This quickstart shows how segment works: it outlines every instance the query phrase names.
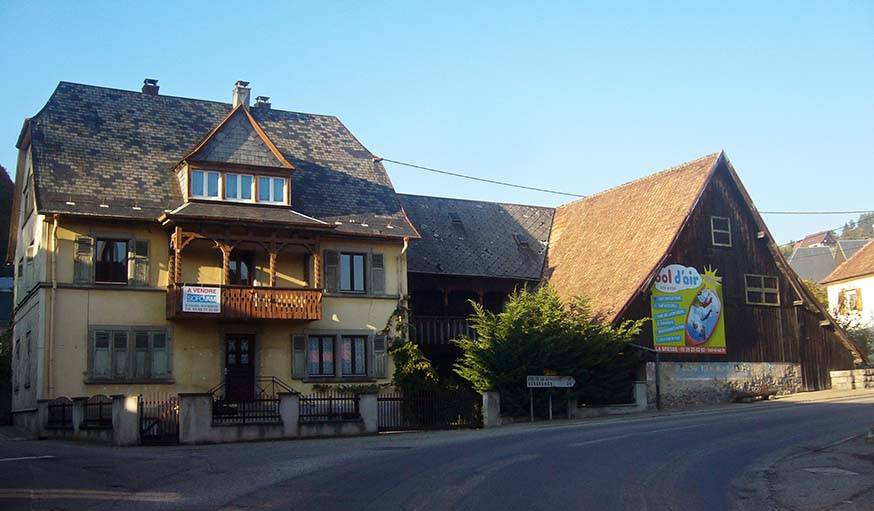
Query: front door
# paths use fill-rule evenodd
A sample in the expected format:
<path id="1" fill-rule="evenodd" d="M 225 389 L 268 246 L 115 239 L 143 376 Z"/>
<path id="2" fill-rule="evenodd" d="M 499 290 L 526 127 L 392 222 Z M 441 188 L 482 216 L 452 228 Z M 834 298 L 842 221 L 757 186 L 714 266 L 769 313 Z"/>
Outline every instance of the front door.
<path id="1" fill-rule="evenodd" d="M 226 334 L 225 341 L 225 379 L 226 399 L 233 400 L 249 400 L 254 399 L 254 336 L 250 334 Z"/>

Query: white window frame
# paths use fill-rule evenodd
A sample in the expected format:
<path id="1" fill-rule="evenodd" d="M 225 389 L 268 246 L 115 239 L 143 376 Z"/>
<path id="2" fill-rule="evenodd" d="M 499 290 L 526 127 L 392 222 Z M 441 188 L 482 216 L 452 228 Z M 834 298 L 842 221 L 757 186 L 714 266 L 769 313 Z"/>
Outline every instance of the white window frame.
<path id="1" fill-rule="evenodd" d="M 710 217 L 711 223 L 711 241 L 713 246 L 722 247 L 732 247 L 733 241 L 732 236 L 731 221 L 729 217 L 715 216 Z M 716 242 L 716 234 L 718 233 L 728 235 L 728 244 Z M 717 228 L 715 224 L 714 220 L 724 220 L 728 226 L 728 230 Z"/>
<path id="2" fill-rule="evenodd" d="M 264 204 L 287 205 L 288 187 L 288 179 L 283 177 L 267 176 L 261 175 L 257 177 L 258 181 L 257 192 L 258 196 L 256 198 L 257 202 Z M 267 179 L 269 184 L 268 189 L 268 194 L 271 200 L 262 200 L 260 196 L 262 185 L 260 181 L 262 179 Z M 275 200 L 275 181 L 283 181 L 283 192 L 280 200 Z"/>
<path id="3" fill-rule="evenodd" d="M 764 306 L 772 306 L 779 307 L 780 305 L 779 279 L 777 276 L 756 274 L 745 274 L 744 277 L 745 291 L 744 296 L 746 305 Z M 762 298 L 762 302 L 754 301 L 750 301 L 749 296 L 749 292 L 760 293 Z M 776 303 L 771 303 L 765 302 L 765 293 L 776 294 L 777 299 Z M 749 278 L 754 278 L 761 279 L 762 285 L 760 286 L 750 286 L 748 282 Z M 773 279 L 776 283 L 776 287 L 772 288 L 765 286 L 765 279 Z"/>
<path id="4" fill-rule="evenodd" d="M 191 182 L 189 186 L 190 193 L 192 198 L 211 200 L 222 200 L 224 183 L 222 172 L 212 170 L 198 169 L 192 169 L 189 177 Z M 217 196 L 210 196 L 208 193 L 208 179 L 210 174 L 214 174 L 218 176 Z M 199 173 L 203 175 L 203 194 L 199 195 L 194 193 L 194 176 Z"/>
<path id="5" fill-rule="evenodd" d="M 224 179 L 222 179 L 224 188 L 224 194 L 225 200 L 233 202 L 239 202 L 250 203 L 255 202 L 255 184 L 256 176 L 251 174 L 239 173 L 229 173 L 224 173 Z M 244 175 L 253 179 L 249 188 L 250 199 L 241 198 L 243 188 L 242 184 Z M 227 195 L 227 191 L 226 184 L 231 181 L 236 181 L 238 197 L 231 197 Z"/>

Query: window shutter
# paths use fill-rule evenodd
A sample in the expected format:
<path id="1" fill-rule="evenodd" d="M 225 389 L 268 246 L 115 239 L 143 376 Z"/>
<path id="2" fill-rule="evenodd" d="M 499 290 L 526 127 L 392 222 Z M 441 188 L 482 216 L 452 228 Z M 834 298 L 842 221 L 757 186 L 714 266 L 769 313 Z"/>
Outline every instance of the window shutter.
<path id="1" fill-rule="evenodd" d="M 371 292 L 374 294 L 385 294 L 386 290 L 385 276 L 384 255 L 380 253 L 371 253 Z"/>
<path id="2" fill-rule="evenodd" d="M 856 310 L 860 312 L 864 310 L 862 299 L 862 289 L 857 287 L 856 292 Z"/>
<path id="3" fill-rule="evenodd" d="M 386 355 L 386 336 L 382 335 L 374 335 L 371 341 L 370 359 L 369 370 L 370 376 L 377 378 L 386 378 L 386 373 L 387 358 Z"/>
<path id="4" fill-rule="evenodd" d="M 80 284 L 93 283 L 93 263 L 94 239 L 87 236 L 80 236 L 76 238 L 76 243 L 74 259 L 74 282 Z"/>
<path id="5" fill-rule="evenodd" d="M 293 357 L 292 364 L 292 377 L 301 379 L 305 377 L 307 373 L 306 344 L 307 337 L 304 335 L 292 335 L 292 352 Z"/>
<path id="6" fill-rule="evenodd" d="M 132 263 L 130 266 L 129 280 L 132 285 L 145 286 L 149 284 L 149 240 L 132 240 L 129 244 L 130 259 Z"/>
<path id="7" fill-rule="evenodd" d="M 339 253 L 336 251 L 324 251 L 323 257 L 324 261 L 324 287 L 327 292 L 337 292 L 339 288 Z"/>

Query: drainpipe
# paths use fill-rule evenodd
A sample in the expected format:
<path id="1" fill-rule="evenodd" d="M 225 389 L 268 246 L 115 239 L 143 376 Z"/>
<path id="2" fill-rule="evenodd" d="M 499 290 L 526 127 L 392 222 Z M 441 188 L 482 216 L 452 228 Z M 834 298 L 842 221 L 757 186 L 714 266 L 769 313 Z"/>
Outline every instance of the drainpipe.
<path id="1" fill-rule="evenodd" d="M 54 398 L 54 383 L 53 379 L 54 365 L 54 324 L 56 301 L 57 277 L 56 266 L 57 232 L 59 215 L 54 213 L 53 218 L 51 238 L 50 264 L 51 270 L 51 304 L 49 312 L 49 328 L 47 344 L 48 355 L 47 382 L 49 399 Z"/>
<path id="2" fill-rule="evenodd" d="M 397 268 L 399 288 L 399 294 L 402 300 L 406 297 L 407 287 L 406 285 L 401 288 L 401 283 L 405 281 L 404 277 L 405 269 L 402 264 L 405 255 L 409 245 L 409 238 L 404 236 L 402 249 L 397 259 Z"/>

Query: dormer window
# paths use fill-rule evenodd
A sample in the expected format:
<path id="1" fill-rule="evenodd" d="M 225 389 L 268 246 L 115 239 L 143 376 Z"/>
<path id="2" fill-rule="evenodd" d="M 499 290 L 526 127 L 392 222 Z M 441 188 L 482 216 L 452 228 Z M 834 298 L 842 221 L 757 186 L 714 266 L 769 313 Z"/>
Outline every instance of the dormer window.
<path id="1" fill-rule="evenodd" d="M 225 199 L 229 200 L 238 201 L 251 202 L 253 199 L 254 176 L 243 174 L 227 173 L 225 176 Z"/>
<path id="2" fill-rule="evenodd" d="M 220 199 L 220 173 L 215 171 L 193 170 L 191 173 L 191 196 L 195 198 Z"/>
<path id="3" fill-rule="evenodd" d="M 258 181 L 258 202 L 270 204 L 286 204 L 285 191 L 285 178 L 280 178 L 263 176 L 259 176 Z"/>

